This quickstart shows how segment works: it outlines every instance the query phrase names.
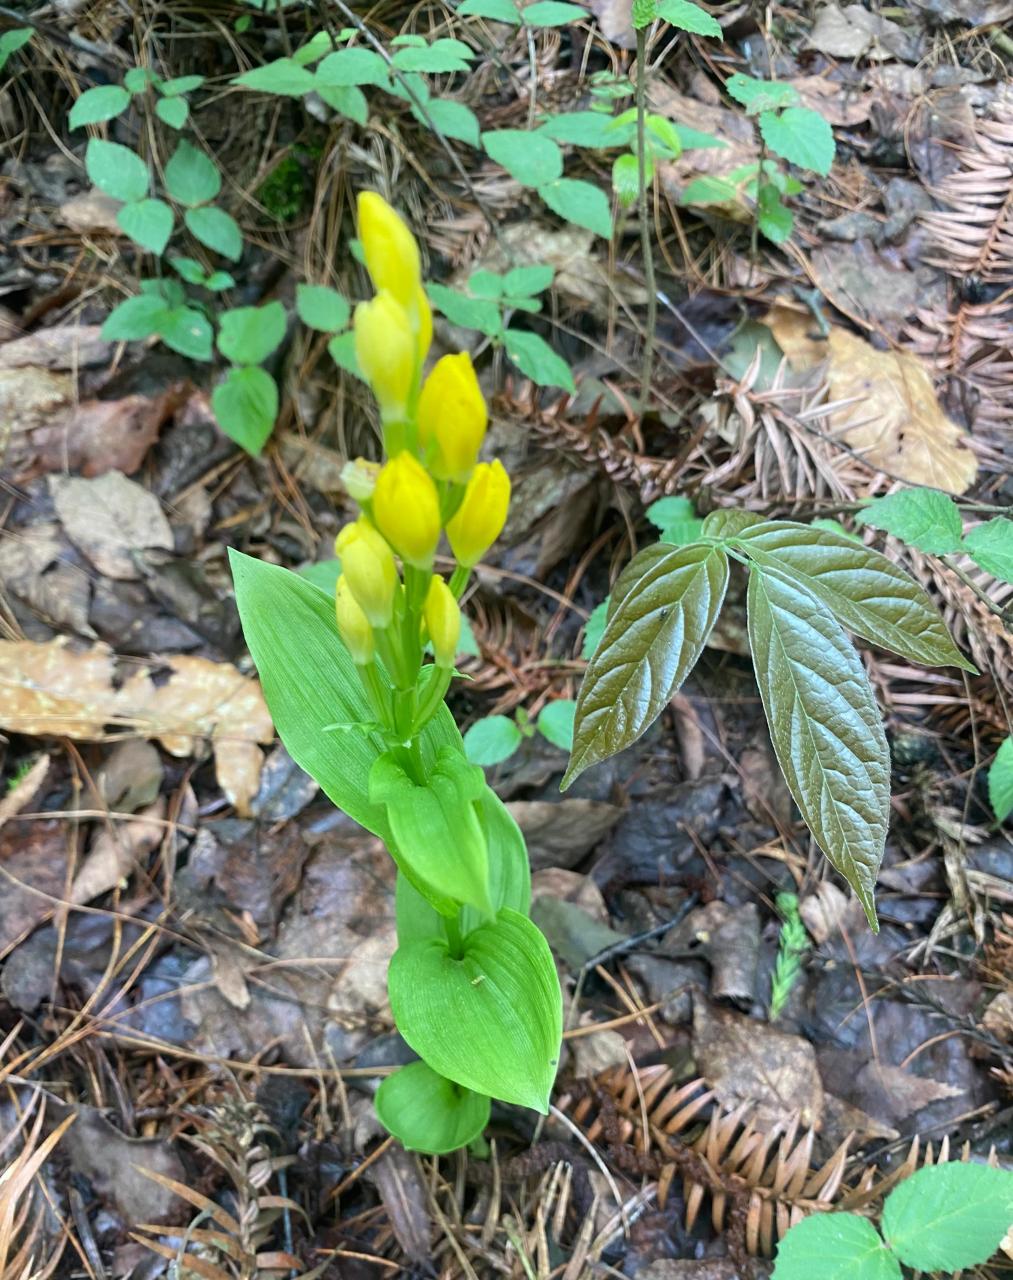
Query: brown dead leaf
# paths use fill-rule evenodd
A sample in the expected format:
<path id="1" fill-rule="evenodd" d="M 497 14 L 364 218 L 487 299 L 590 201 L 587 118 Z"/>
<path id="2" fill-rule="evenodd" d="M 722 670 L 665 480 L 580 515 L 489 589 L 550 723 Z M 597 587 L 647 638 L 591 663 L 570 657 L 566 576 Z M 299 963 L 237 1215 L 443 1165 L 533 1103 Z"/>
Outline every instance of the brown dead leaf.
<path id="1" fill-rule="evenodd" d="M 811 262 L 814 282 L 829 302 L 860 325 L 893 338 L 898 337 L 911 317 L 919 308 L 946 307 L 946 285 L 941 272 L 923 264 L 913 268 L 891 261 L 886 253 L 864 238 L 855 243 L 822 245 L 813 252 Z"/>
<path id="2" fill-rule="evenodd" d="M 80 193 L 64 203 L 59 207 L 56 220 L 77 232 L 100 231 L 119 236 L 123 233 L 117 221 L 117 215 L 123 203 L 94 188 L 88 191 Z"/>
<path id="3" fill-rule="evenodd" d="M 44 781 L 51 763 L 51 757 L 42 753 L 25 774 L 12 786 L 0 800 L 0 828 L 29 803 Z"/>
<path id="4" fill-rule="evenodd" d="M 798 92 L 804 106 L 823 116 L 833 126 L 852 126 L 863 123 L 869 119 L 873 103 L 873 93 L 857 90 L 855 86 L 830 80 L 822 76 L 795 77 L 790 82 Z"/>
<path id="5" fill-rule="evenodd" d="M 91 1183 L 101 1200 L 112 1205 L 125 1224 L 132 1227 L 139 1223 L 164 1221 L 175 1217 L 184 1206 L 175 1192 L 144 1174 L 149 1171 L 178 1182 L 186 1182 L 187 1174 L 178 1155 L 167 1140 L 156 1138 L 130 1138 L 117 1129 L 96 1109 L 84 1106 L 77 1109 L 77 1119 L 64 1138 L 61 1149 L 68 1157 L 77 1173 Z"/>
<path id="6" fill-rule="evenodd" d="M 22 368 L 31 366 L 48 369 L 75 371 L 83 367 L 102 365 L 109 359 L 113 345 L 100 338 L 101 326 L 55 326 L 0 343 L 0 369 Z"/>
<path id="7" fill-rule="evenodd" d="M 18 434 L 46 424 L 58 409 L 72 403 L 76 390 L 76 379 L 71 373 L 30 368 L 0 369 L 0 440 L 7 441 L 16 438 Z"/>
<path id="8" fill-rule="evenodd" d="M 839 58 L 856 59 L 864 56 L 871 60 L 888 60 L 898 58 L 916 61 L 918 56 L 917 43 L 904 28 L 857 3 L 842 7 L 832 2 L 819 11 L 809 38 L 810 45 L 822 53 Z"/>
<path id="9" fill-rule="evenodd" d="M 415 1263 L 430 1263 L 432 1256 L 431 1240 L 432 1224 L 429 1212 L 426 1185 L 417 1156 L 406 1151 L 398 1144 L 392 1144 L 370 1168 L 369 1178 L 375 1186 L 385 1207 L 391 1228 L 402 1250 Z"/>
<path id="10" fill-rule="evenodd" d="M 93 479 L 60 475 L 50 476 L 49 485 L 54 504 L 68 537 L 102 574 L 115 579 L 132 580 L 141 576 L 136 557 L 147 549 L 172 550 L 174 545 L 172 530 L 156 496 L 118 471 L 110 471 Z"/>
<path id="11" fill-rule="evenodd" d="M 507 807 L 525 835 L 532 867 L 536 870 L 550 866 L 571 867 L 580 862 L 595 845 L 608 833 L 623 814 L 622 808 L 603 801 L 577 798 L 551 801 L 516 801 L 509 803 Z"/>
<path id="12" fill-rule="evenodd" d="M 931 1104 L 960 1096 L 966 1092 L 966 1088 L 941 1082 L 884 1062 L 869 1059 L 863 1054 L 847 1050 L 827 1048 L 820 1051 L 818 1058 L 820 1072 L 826 1088 L 833 1091 L 840 1099 L 879 1121 L 893 1126 Z"/>
<path id="13" fill-rule="evenodd" d="M 820 1126 L 824 1102 L 823 1089 L 812 1045 L 806 1040 L 734 1012 L 716 1007 L 701 999 L 694 1003 L 693 1050 L 701 1074 L 710 1083 L 723 1107 L 734 1108 L 744 1101 L 751 1104 L 750 1113 L 758 1129 L 767 1131 L 799 1114 L 802 1125 Z"/>
<path id="14" fill-rule="evenodd" d="M 628 1058 L 625 1039 L 619 1032 L 612 1030 L 601 1030 L 582 1035 L 567 1041 L 567 1046 L 572 1056 L 572 1072 L 577 1079 L 595 1079 L 607 1070 L 628 1063 Z M 593 1012 L 587 1011 L 580 1016 L 579 1027 L 587 1027 L 597 1021 Z"/>
<path id="15" fill-rule="evenodd" d="M 8 531 L 0 543 L 0 579 L 5 589 L 53 627 L 70 630 L 93 639 L 95 634 L 88 621 L 91 593 L 89 575 L 79 566 L 68 563 L 62 558 L 68 549 L 56 523 L 40 523 L 18 531 Z"/>
<path id="16" fill-rule="evenodd" d="M 609 924 L 609 915 L 601 891 L 590 876 L 562 868 L 550 867 L 532 873 L 532 902 L 543 896 L 570 902 L 578 906 L 594 919 L 603 924 Z"/>
<path id="17" fill-rule="evenodd" d="M 28 821 L 12 818 L 0 829 L 0 957 L 33 932 L 37 925 L 50 916 L 54 909 L 53 899 L 62 899 L 66 889 L 67 869 L 71 847 L 66 824 L 63 820 Z"/>
<path id="18" fill-rule="evenodd" d="M 700 944 L 700 949 L 711 967 L 710 995 L 714 999 L 726 999 L 749 1005 L 755 997 L 760 937 L 759 911 L 753 902 L 735 908 L 717 899 L 696 910 L 687 918 L 686 927 Z"/>
<path id="19" fill-rule="evenodd" d="M 159 844 L 165 834 L 165 801 L 160 796 L 156 801 L 128 822 L 113 821 L 99 830 L 87 855 L 73 881 L 70 897 L 73 902 L 79 905 L 89 902 L 107 892 L 129 876 Z"/>
<path id="20" fill-rule="evenodd" d="M 829 340 L 811 338 L 811 316 L 783 307 L 775 307 L 765 319 L 794 370 L 805 370 L 826 359 L 830 401 L 852 399 L 856 401 L 829 414 L 830 430 L 870 464 L 915 485 L 925 485 L 956 494 L 966 492 L 978 473 L 975 456 L 966 446 L 967 434 L 941 410 L 927 366 L 917 357 L 907 352 L 878 351 L 863 339 L 838 326 L 831 326 Z"/>

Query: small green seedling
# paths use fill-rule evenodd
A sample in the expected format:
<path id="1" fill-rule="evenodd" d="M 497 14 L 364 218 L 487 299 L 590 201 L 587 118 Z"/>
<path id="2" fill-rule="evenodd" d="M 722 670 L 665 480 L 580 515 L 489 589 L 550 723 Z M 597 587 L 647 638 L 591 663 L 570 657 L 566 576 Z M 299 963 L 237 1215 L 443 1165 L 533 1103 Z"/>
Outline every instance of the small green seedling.
<path id="1" fill-rule="evenodd" d="M 572 749 L 574 717 L 577 703 L 566 698 L 547 703 L 533 722 L 523 707 L 518 707 L 513 718 L 503 715 L 484 717 L 473 724 L 464 735 L 465 752 L 469 761 L 474 764 L 490 767 L 503 763 L 515 753 L 525 739 L 534 737 L 536 731 L 557 747 L 568 752 Z"/>

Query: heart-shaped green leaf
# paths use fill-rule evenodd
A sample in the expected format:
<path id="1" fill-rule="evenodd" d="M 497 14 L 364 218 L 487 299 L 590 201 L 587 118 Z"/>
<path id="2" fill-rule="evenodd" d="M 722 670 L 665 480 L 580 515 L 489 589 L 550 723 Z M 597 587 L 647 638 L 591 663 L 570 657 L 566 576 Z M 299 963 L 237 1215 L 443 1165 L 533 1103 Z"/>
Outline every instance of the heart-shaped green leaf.
<path id="1" fill-rule="evenodd" d="M 588 666 L 577 701 L 573 751 L 561 788 L 565 790 L 584 769 L 613 755 L 635 741 L 658 716 L 698 659 L 720 610 L 728 580 L 728 560 L 722 549 L 697 544 L 678 548 L 665 545 L 664 555 L 650 547 L 636 557 L 627 570 L 630 584 L 609 618 L 604 634 Z M 648 567 L 644 573 L 636 563 L 642 559 Z"/>
<path id="2" fill-rule="evenodd" d="M 433 1154 L 445 1154 L 466 1145 L 480 1135 L 489 1121 L 490 1099 L 460 1086 L 435 1072 L 425 1062 L 417 1061 L 401 1068 L 382 1082 L 375 1097 L 376 1112 L 381 1122 L 407 1149 Z"/>
<path id="3" fill-rule="evenodd" d="M 975 668 L 961 655 L 927 593 L 905 573 L 884 556 L 847 537 L 823 528 L 815 528 L 793 522 L 767 522 L 744 529 L 740 546 L 757 565 L 779 571 L 806 587 L 830 608 L 845 628 L 880 646 L 922 665 L 955 665 L 974 672 Z"/>
<path id="4" fill-rule="evenodd" d="M 757 680 L 777 759 L 791 792 L 811 832 L 831 862 L 855 889 L 873 929 L 878 930 L 874 900 L 875 881 L 884 850 L 890 803 L 889 754 L 881 718 L 866 672 L 855 650 L 829 609 L 809 589 L 775 572 L 751 568 L 747 602 L 749 638 Z"/>
<path id="5" fill-rule="evenodd" d="M 401 945 L 389 964 L 388 987 L 394 1019 L 405 1040 L 436 1072 L 474 1091 L 546 1113 L 558 1062 L 562 1025 L 562 1001 L 554 963 L 546 939 L 529 919 L 509 909 L 502 909 L 495 922 L 479 926 L 464 939 L 461 959 L 452 958 L 447 944 L 437 939 Z"/>

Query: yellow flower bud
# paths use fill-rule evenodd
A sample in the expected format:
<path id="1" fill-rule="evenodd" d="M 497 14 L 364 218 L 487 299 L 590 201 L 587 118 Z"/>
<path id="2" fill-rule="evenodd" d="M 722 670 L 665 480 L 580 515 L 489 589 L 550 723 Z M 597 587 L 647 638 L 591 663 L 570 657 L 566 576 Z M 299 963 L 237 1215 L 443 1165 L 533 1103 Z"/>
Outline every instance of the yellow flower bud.
<path id="1" fill-rule="evenodd" d="M 342 574 L 338 580 L 336 594 L 336 614 L 339 633 L 354 662 L 358 665 L 366 665 L 373 659 L 375 646 L 373 631 L 365 614 L 353 595 L 346 576 Z"/>
<path id="2" fill-rule="evenodd" d="M 510 478 L 498 459 L 491 464 L 480 463 L 471 475 L 461 505 L 447 525 L 447 534 L 455 556 L 461 565 L 471 568 L 479 561 L 501 532 L 505 524 L 510 497 Z"/>
<path id="3" fill-rule="evenodd" d="M 391 551 L 384 539 L 363 517 L 344 527 L 336 539 L 335 550 L 341 560 L 342 574 L 354 599 L 364 613 L 371 626 L 383 628 L 391 622 L 394 598 L 398 583 L 397 568 Z"/>
<path id="4" fill-rule="evenodd" d="M 406 417 L 408 401 L 414 385 L 417 367 L 417 347 L 415 334 L 408 314 L 389 291 L 381 291 L 374 299 L 357 305 L 354 316 L 355 353 L 360 370 L 374 392 L 384 421 L 400 421 Z"/>
<path id="5" fill-rule="evenodd" d="M 453 668 L 461 631 L 461 615 L 457 601 L 444 579 L 437 574 L 431 581 L 424 606 L 424 618 L 434 653 L 436 665 L 443 668 Z"/>
<path id="6" fill-rule="evenodd" d="M 416 308 L 421 275 L 419 250 L 415 239 L 405 222 L 378 193 L 363 190 L 358 196 L 359 237 L 362 244 L 367 268 L 377 291 L 389 291 L 406 312 L 411 312 Z"/>
<path id="7" fill-rule="evenodd" d="M 444 355 L 435 365 L 423 384 L 418 404 L 419 441 L 425 449 L 432 450 L 431 471 L 436 478 L 466 483 L 476 463 L 488 421 L 486 405 L 469 354 Z"/>
<path id="8" fill-rule="evenodd" d="M 349 461 L 343 466 L 340 477 L 348 494 L 357 502 L 361 504 L 367 502 L 372 496 L 380 467 L 378 463 L 359 457 L 353 461 Z"/>
<path id="9" fill-rule="evenodd" d="M 382 468 L 373 496 L 373 516 L 378 529 L 406 563 L 422 568 L 430 568 L 440 535 L 441 523 L 438 492 L 431 477 L 410 452 L 404 450 Z"/>

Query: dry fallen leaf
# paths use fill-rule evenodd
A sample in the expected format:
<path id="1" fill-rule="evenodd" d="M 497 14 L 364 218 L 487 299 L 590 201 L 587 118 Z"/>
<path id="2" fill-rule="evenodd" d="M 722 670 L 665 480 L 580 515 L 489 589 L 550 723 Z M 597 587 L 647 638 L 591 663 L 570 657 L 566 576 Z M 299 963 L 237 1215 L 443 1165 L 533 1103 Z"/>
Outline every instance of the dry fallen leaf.
<path id="1" fill-rule="evenodd" d="M 934 487 L 957 495 L 966 492 L 978 473 L 975 456 L 966 445 L 967 434 L 945 414 L 939 404 L 928 369 L 918 357 L 906 352 L 878 351 L 860 337 L 834 325 L 827 340 L 812 338 L 812 315 L 776 306 L 765 319 L 793 369 L 805 370 L 826 359 L 830 401 L 855 400 L 850 404 L 829 414 L 831 432 L 873 466 L 914 485 Z"/>
<path id="2" fill-rule="evenodd" d="M 21 368 L 32 366 L 43 368 L 75 371 L 83 367 L 104 364 L 110 356 L 112 345 L 100 338 L 101 326 L 65 325 L 44 329 L 0 344 L 0 368 Z"/>
<path id="3" fill-rule="evenodd" d="M 100 231 L 119 236 L 124 235 L 117 221 L 117 215 L 122 206 L 121 202 L 94 188 L 77 195 L 62 204 L 57 211 L 57 221 L 78 232 Z"/>
<path id="4" fill-rule="evenodd" d="M 210 739 L 214 747 L 218 780 L 230 802 L 244 815 L 259 785 L 259 745 L 273 741 L 273 726 L 257 680 L 243 676 L 233 665 L 190 656 L 152 657 L 150 667 L 138 669 L 120 684 L 113 652 L 102 643 L 81 651 L 71 649 L 62 637 L 48 642 L 0 642 L 0 725 L 9 730 L 35 736 L 52 735 L 88 740 L 106 738 L 106 726 L 126 728 L 158 740 L 172 754 L 183 758 L 198 751 L 203 740 Z M 156 684 L 151 675 L 152 667 L 168 668 L 169 677 Z"/>
<path id="5" fill-rule="evenodd" d="M 141 577 L 136 555 L 148 549 L 172 550 L 174 545 L 172 530 L 156 496 L 119 472 L 111 471 L 91 479 L 64 475 L 51 476 L 49 482 L 53 502 L 68 537 L 102 574 L 115 579 L 131 580 Z"/>
<path id="6" fill-rule="evenodd" d="M 9 531 L 0 543 L 0 579 L 5 589 L 55 628 L 72 630 L 79 635 L 94 638 L 95 634 L 88 621 L 91 593 L 89 575 L 79 566 L 69 563 L 63 558 L 68 549 L 57 524 L 42 522 L 17 531 Z"/>
<path id="7" fill-rule="evenodd" d="M 130 874 L 161 841 L 165 833 L 165 801 L 160 796 L 155 802 L 132 819 L 125 822 L 113 821 L 99 830 L 88 853 L 74 879 L 70 895 L 72 901 L 79 905 L 89 902 L 112 889 Z"/>

